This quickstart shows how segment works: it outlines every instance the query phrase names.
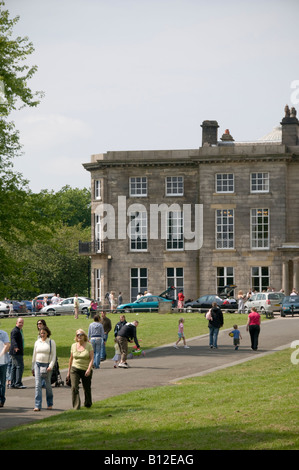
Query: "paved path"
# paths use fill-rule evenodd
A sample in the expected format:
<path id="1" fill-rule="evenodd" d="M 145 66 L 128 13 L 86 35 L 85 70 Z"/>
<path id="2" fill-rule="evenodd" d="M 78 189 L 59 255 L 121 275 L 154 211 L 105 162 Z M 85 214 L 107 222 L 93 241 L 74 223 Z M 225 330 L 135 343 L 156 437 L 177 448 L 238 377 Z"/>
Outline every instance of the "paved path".
<path id="1" fill-rule="evenodd" d="M 262 323 L 259 341 L 259 352 L 253 352 L 250 347 L 249 335 L 244 326 L 239 327 L 243 338 L 239 351 L 235 351 L 232 345 L 232 339 L 228 335 L 228 330 L 220 330 L 217 350 L 208 348 L 208 334 L 186 340 L 191 349 L 183 349 L 182 345 L 178 350 L 173 348 L 174 343 L 147 351 L 145 357 L 138 357 L 129 361 L 130 369 L 113 369 L 113 360 L 107 360 L 101 364 L 101 369 L 93 371 L 92 388 L 93 401 L 99 401 L 119 394 L 150 387 L 174 384 L 184 378 L 192 376 L 199 376 L 246 361 L 251 360 L 290 346 L 293 340 L 299 340 L 299 317 L 288 317 L 284 318 L 276 317 L 277 318 Z M 0 431 L 5 429 L 24 424 L 62 412 L 71 408 L 71 395 L 69 387 L 54 387 L 54 409 L 50 411 L 43 409 L 39 412 L 33 412 L 34 404 L 34 377 L 24 378 L 23 382 L 28 388 L 23 390 L 9 389 L 6 393 L 6 402 L 4 407 L 0 409 Z M 46 406 L 45 391 L 43 389 L 43 406 Z M 66 374 L 66 370 L 62 370 L 61 374 L 64 381 Z M 83 392 L 81 388 L 81 401 Z"/>

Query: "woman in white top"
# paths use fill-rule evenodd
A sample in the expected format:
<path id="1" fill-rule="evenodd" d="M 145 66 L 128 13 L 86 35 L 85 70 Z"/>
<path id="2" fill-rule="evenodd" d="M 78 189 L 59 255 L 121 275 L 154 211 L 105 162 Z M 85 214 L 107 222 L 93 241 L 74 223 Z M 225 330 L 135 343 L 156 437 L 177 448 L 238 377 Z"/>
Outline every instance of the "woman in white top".
<path id="1" fill-rule="evenodd" d="M 50 339 L 51 333 L 47 326 L 43 326 L 40 330 L 39 334 L 40 336 L 35 343 L 32 360 L 32 373 L 35 378 L 35 406 L 34 411 L 40 411 L 42 403 L 42 379 L 44 379 L 46 390 L 47 409 L 52 409 L 53 405 L 53 393 L 51 383 L 51 377 L 56 358 L 56 346 L 55 341 Z"/>

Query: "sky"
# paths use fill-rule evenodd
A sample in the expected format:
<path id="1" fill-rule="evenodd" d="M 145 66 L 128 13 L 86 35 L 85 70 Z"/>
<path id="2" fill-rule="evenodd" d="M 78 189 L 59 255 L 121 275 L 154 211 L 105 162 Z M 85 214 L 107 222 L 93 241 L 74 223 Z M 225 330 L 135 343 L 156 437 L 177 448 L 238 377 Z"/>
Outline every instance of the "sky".
<path id="1" fill-rule="evenodd" d="M 296 106 L 295 91 L 299 84 L 299 45 L 298 36 L 299 0 L 50 0 L 6 0 L 5 5 L 12 17 L 19 15 L 20 19 L 14 29 L 15 36 L 28 36 L 36 49 L 26 63 L 38 66 L 38 71 L 28 84 L 33 91 L 42 90 L 45 94 L 39 107 L 22 109 L 12 115 L 23 146 L 23 155 L 15 159 L 15 170 L 21 172 L 29 182 L 29 188 L 36 193 L 44 189 L 58 191 L 65 185 L 81 189 L 90 187 L 90 174 L 81 165 L 90 161 L 91 155 L 116 150 L 140 150 L 195 149 L 201 146 L 201 125 L 204 120 L 218 120 L 219 139 L 227 128 L 236 141 L 255 141 L 271 131 L 283 119 L 285 105 Z"/>

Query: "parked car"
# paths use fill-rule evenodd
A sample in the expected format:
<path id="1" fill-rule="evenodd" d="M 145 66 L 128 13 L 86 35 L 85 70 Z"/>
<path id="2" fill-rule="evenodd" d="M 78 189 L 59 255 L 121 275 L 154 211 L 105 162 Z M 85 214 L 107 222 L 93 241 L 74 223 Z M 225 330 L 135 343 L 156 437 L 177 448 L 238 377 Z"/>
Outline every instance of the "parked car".
<path id="1" fill-rule="evenodd" d="M 8 316 L 9 314 L 9 304 L 6 302 L 0 301 L 0 317 Z"/>
<path id="2" fill-rule="evenodd" d="M 65 299 L 58 304 L 51 304 L 47 306 L 42 308 L 39 313 L 44 314 L 42 313 L 49 315 L 59 315 L 62 313 L 73 313 L 74 311 L 74 297 L 70 297 Z M 78 297 L 79 301 L 79 312 L 86 315 L 88 313 L 88 309 L 90 305 L 91 301 L 90 299 L 83 297 Z"/>
<path id="3" fill-rule="evenodd" d="M 287 315 L 292 315 L 292 317 L 295 313 L 299 313 L 299 296 L 297 295 L 293 295 L 289 296 L 285 296 L 281 305 L 281 316 L 284 317 Z"/>
<path id="4" fill-rule="evenodd" d="M 167 299 L 163 297 L 155 295 L 147 295 L 140 297 L 137 301 L 122 304 L 117 307 L 117 311 L 131 312 L 140 311 L 157 311 L 159 308 L 159 302 L 165 302 L 169 303 L 170 310 L 172 309 L 173 303 L 172 299 Z"/>
<path id="5" fill-rule="evenodd" d="M 43 307 L 44 309 L 44 304 L 43 300 L 36 300 L 35 303 L 35 312 L 39 312 Z"/>
<path id="6" fill-rule="evenodd" d="M 31 301 L 26 300 L 22 300 L 21 303 L 21 305 L 24 305 L 28 312 L 32 312 L 33 310 L 33 306 Z"/>
<path id="7" fill-rule="evenodd" d="M 193 301 L 186 301 L 184 306 L 187 310 L 187 312 L 191 312 L 196 309 L 201 310 L 201 309 L 206 310 L 210 309 L 212 307 L 212 303 L 216 302 L 219 307 L 223 310 L 226 310 L 230 312 L 233 312 L 238 309 L 237 300 L 231 297 L 225 298 L 221 298 L 217 295 L 208 294 L 197 299 Z"/>
<path id="8" fill-rule="evenodd" d="M 41 294 L 36 297 L 37 300 L 44 301 L 42 300 L 46 297 L 49 299 L 47 300 L 48 306 L 51 302 L 51 300 L 54 295 L 55 297 L 55 293 L 49 293 L 47 294 Z"/>
<path id="9" fill-rule="evenodd" d="M 268 316 L 270 313 L 271 317 L 275 311 L 281 311 L 281 305 L 283 300 L 285 296 L 282 292 L 263 292 L 261 293 L 255 293 L 245 302 L 244 307 L 245 313 L 249 313 L 252 307 L 257 308 L 257 311 Z"/>
<path id="10" fill-rule="evenodd" d="M 13 311 L 17 313 L 21 313 L 22 307 L 20 302 L 15 300 L 11 300 L 7 301 L 8 303 L 8 304 L 12 302 L 13 304 Z"/>

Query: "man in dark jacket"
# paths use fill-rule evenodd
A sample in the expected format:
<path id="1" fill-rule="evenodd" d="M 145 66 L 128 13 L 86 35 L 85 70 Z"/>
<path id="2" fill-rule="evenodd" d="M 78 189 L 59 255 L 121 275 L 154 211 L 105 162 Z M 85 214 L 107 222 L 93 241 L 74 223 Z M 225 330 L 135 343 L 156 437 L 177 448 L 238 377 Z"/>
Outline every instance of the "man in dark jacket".
<path id="1" fill-rule="evenodd" d="M 22 330 L 24 323 L 23 318 L 18 318 L 16 324 L 15 328 L 11 332 L 11 341 L 9 353 L 12 359 L 11 380 L 11 388 L 26 389 L 22 382 L 22 377 L 24 369 L 24 362 L 23 358 L 24 352 L 24 342 L 23 337 Z"/>
<path id="2" fill-rule="evenodd" d="M 102 323 L 104 331 L 104 335 L 101 348 L 101 355 L 100 353 L 101 359 L 100 357 L 101 362 L 105 361 L 106 359 L 106 343 L 108 339 L 108 335 L 112 328 L 112 324 L 110 319 L 106 316 L 106 312 L 104 311 L 101 312 L 101 317 L 100 322 Z"/>
<path id="3" fill-rule="evenodd" d="M 120 320 L 115 326 L 114 330 L 114 334 L 115 338 L 118 336 L 118 333 L 120 330 L 127 322 L 124 314 L 121 314 L 120 316 Z"/>
<path id="4" fill-rule="evenodd" d="M 137 338 L 137 334 L 136 329 L 139 323 L 138 321 L 133 321 L 135 322 L 124 324 L 126 325 L 122 326 L 118 333 L 118 335 L 116 339 L 119 345 L 121 354 L 121 360 L 119 364 L 118 363 L 118 367 L 123 368 L 127 368 L 128 366 L 126 360 L 127 362 L 128 345 L 128 341 L 132 342 L 133 339 L 136 345 L 138 349 L 139 348 L 140 348 Z"/>
<path id="5" fill-rule="evenodd" d="M 219 330 L 223 325 L 224 321 L 223 320 L 223 315 L 221 310 L 215 301 L 214 303 L 213 301 L 211 311 L 212 318 L 213 319 L 209 320 L 209 325 L 208 325 L 210 332 L 209 338 L 209 342 L 210 348 L 216 348 L 217 350 L 217 342 Z"/>

